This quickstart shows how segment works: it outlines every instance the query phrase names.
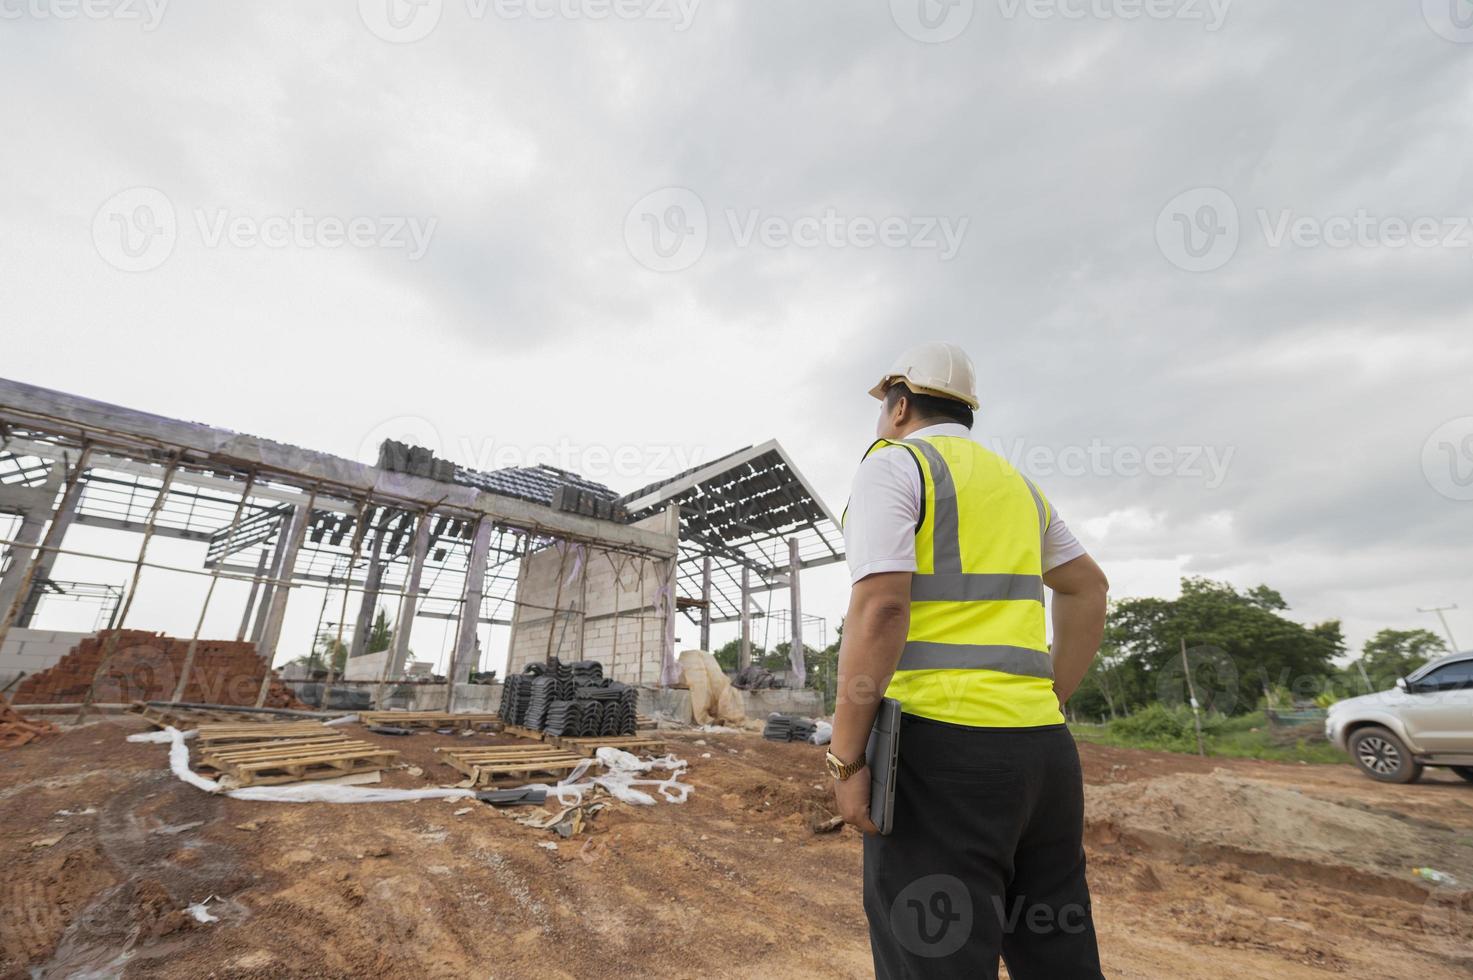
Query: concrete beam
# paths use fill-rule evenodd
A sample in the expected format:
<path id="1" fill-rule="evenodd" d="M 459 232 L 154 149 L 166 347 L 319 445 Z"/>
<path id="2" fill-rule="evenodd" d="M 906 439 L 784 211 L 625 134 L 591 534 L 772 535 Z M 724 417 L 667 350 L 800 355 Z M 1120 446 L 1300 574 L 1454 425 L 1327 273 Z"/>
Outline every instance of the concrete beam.
<path id="1" fill-rule="evenodd" d="M 549 536 L 638 551 L 653 557 L 667 558 L 676 555 L 677 542 L 656 532 L 561 511 L 545 505 L 406 474 L 397 473 L 327 454 L 200 424 L 171 419 L 7 379 L 0 379 L 0 420 L 79 440 L 85 436 L 106 452 L 129 451 L 184 450 L 183 466 L 216 463 L 243 470 L 255 469 L 262 481 L 275 480 L 321 487 L 323 493 L 393 504 L 405 509 L 451 511 L 486 517 L 492 522 Z"/>

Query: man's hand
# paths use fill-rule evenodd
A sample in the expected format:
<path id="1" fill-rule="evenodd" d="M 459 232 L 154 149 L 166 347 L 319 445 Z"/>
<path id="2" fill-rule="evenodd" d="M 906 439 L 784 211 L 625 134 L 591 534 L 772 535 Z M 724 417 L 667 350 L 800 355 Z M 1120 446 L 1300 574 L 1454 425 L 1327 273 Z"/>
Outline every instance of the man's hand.
<path id="1" fill-rule="evenodd" d="M 859 830 L 868 833 L 879 833 L 878 829 L 869 817 L 870 791 L 870 775 L 867 767 L 853 774 L 845 781 L 834 780 L 835 795 L 840 814 L 845 822 Z"/>

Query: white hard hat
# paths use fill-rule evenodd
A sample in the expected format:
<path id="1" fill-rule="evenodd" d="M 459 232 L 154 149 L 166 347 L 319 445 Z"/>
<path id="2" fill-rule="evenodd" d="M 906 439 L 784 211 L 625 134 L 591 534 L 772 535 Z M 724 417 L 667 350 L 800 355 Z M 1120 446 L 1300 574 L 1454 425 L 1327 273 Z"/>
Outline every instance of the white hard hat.
<path id="1" fill-rule="evenodd" d="M 931 342 L 915 346 L 904 352 L 891 369 L 869 393 L 877 399 L 883 399 L 886 389 L 897 382 L 903 382 L 914 392 L 962 401 L 974 410 L 980 408 L 976 393 L 975 372 L 971 359 L 959 346 L 947 343 Z"/>

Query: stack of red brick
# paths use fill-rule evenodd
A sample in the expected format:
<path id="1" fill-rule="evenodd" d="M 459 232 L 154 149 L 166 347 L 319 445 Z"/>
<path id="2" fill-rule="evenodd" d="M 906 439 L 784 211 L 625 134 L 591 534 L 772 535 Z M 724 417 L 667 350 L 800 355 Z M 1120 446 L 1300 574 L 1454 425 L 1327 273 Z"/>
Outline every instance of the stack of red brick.
<path id="1" fill-rule="evenodd" d="M 133 701 L 172 700 L 190 641 L 141 630 L 110 630 L 87 637 L 50 669 L 22 679 L 13 699 L 14 703 L 81 703 L 89 699 L 95 703 L 128 703 Z M 267 666 L 250 642 L 200 639 L 182 701 L 241 706 L 254 705 Z M 269 707 L 305 708 L 274 674 L 264 704 Z"/>

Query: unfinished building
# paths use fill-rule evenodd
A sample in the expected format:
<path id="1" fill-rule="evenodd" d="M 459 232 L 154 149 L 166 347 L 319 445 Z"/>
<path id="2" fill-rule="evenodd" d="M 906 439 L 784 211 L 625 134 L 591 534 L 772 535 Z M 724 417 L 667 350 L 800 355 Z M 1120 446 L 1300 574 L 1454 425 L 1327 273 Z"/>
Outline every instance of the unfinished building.
<path id="1" fill-rule="evenodd" d="M 182 700 L 203 648 L 220 641 L 248 642 L 267 664 L 308 651 L 281 636 L 288 602 L 308 591 L 321 603 L 318 621 L 348 653 L 346 677 L 329 676 L 328 684 L 358 683 L 382 704 L 386 687 L 410 679 L 406 664 L 416 620 L 450 620 L 455 631 L 443 671 L 454 683 L 424 685 L 448 707 L 479 694 L 464 682 L 487 662 L 490 626 L 507 627 L 509 672 L 549 658 L 598 660 L 615 680 L 650 687 L 677 685 L 677 617 L 699 628 L 700 646 L 709 650 L 711 624 L 741 621 L 744 642 L 774 589 L 791 593 L 792 650 L 803 650 L 800 571 L 842 560 L 842 539 L 833 516 L 776 441 L 750 447 L 626 495 L 549 465 L 482 472 L 460 467 L 417 448 L 386 441 L 375 465 L 0 379 L 0 546 L 7 557 L 0 575 L 0 687 L 56 665 L 86 635 L 46 630 L 46 603 L 78 599 L 97 603 L 106 638 L 149 625 L 132 621 L 134 598 L 152 568 L 203 577 L 208 583 L 193 635 L 186 638 L 163 700 Z M 249 586 L 234 638 L 201 635 L 221 581 Z M 110 562 L 119 569 L 115 582 L 62 582 L 52 574 L 58 557 L 69 554 Z M 128 553 L 88 554 L 68 544 L 68 529 L 90 525 L 130 533 Z M 196 568 L 151 559 L 149 543 L 163 537 L 203 544 L 203 558 Z M 381 606 L 397 613 L 390 648 L 368 654 L 372 618 Z M 266 670 L 256 701 L 263 704 L 273 676 Z M 791 675 L 801 685 L 803 661 L 795 656 Z"/>

